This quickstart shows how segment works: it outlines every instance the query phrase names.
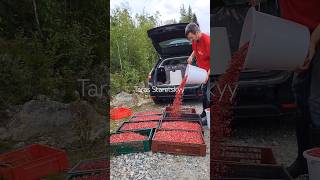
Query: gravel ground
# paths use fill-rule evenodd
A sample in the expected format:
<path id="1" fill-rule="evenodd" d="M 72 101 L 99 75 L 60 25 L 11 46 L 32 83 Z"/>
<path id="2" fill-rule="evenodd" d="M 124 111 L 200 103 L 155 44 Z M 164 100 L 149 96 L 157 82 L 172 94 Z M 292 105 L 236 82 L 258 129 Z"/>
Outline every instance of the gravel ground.
<path id="1" fill-rule="evenodd" d="M 145 180 L 153 179 L 166 180 L 171 179 L 196 180 L 208 180 L 210 172 L 210 157 L 209 146 L 210 148 L 209 139 L 209 129 L 205 127 L 205 140 L 207 147 L 206 156 L 204 157 L 191 156 L 175 155 L 160 153 L 154 153 L 150 152 L 142 153 L 136 153 L 117 156 L 111 158 L 111 169 L 110 171 L 111 179 L 116 180 L 135 179 L 147 179 Z M 198 114 L 202 112 L 202 106 L 201 102 L 185 102 L 187 103 L 186 107 L 192 107 L 196 108 Z M 161 105 L 158 107 L 163 108 L 168 105 Z"/>
<path id="2" fill-rule="evenodd" d="M 184 179 L 188 180 L 201 179 L 205 179 L 209 180 L 210 173 L 209 138 L 209 129 L 205 128 L 205 139 L 207 146 L 207 153 L 206 157 L 185 156 L 179 155 L 180 156 L 160 153 L 151 153 L 153 152 L 129 154 L 113 157 L 111 159 L 111 179 Z M 270 118 L 268 119 L 237 120 L 233 128 L 234 132 L 230 142 L 233 144 L 251 146 L 271 147 L 273 149 L 275 157 L 278 163 L 286 167 L 296 158 L 296 143 L 294 127 L 294 120 L 291 118 Z M 196 108 L 198 114 L 202 112 L 202 106 L 201 102 L 194 102 L 184 102 L 185 106 Z M 162 108 L 168 105 L 161 105 L 157 108 Z M 156 106 L 152 105 L 152 109 Z M 142 110 L 146 110 L 145 106 Z"/>

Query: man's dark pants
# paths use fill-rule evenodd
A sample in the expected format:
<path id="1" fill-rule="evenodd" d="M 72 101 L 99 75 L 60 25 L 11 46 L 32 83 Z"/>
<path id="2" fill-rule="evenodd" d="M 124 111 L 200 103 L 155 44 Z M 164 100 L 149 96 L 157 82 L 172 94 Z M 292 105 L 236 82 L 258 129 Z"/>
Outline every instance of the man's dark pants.
<path id="1" fill-rule="evenodd" d="M 208 79 L 207 83 L 202 85 L 203 100 L 202 105 L 203 103 L 203 111 L 205 111 L 205 109 L 210 107 L 209 101 L 210 95 L 208 89 L 210 79 L 209 81 Z"/>
<path id="2" fill-rule="evenodd" d="M 314 144 L 320 139 L 314 135 L 318 130 L 320 134 L 320 53 L 319 48 L 312 62 L 310 69 L 304 72 L 294 75 L 293 84 L 292 84 L 294 96 L 299 109 L 299 116 L 296 121 L 296 132 L 298 148 L 298 159 L 303 159 L 303 151 L 304 151 L 320 144 Z"/>

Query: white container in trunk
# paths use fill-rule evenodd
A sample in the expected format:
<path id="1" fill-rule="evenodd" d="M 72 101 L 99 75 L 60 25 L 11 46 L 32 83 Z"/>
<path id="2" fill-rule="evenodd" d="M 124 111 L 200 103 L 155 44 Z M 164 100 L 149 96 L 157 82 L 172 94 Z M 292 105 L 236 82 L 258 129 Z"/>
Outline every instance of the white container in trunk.
<path id="1" fill-rule="evenodd" d="M 308 28 L 300 24 L 264 13 L 258 12 L 252 6 L 247 13 L 243 27 L 240 40 L 240 47 L 246 43 L 250 42 L 245 64 L 245 68 L 269 70 L 294 70 L 297 66 L 302 65 L 307 55 L 310 38 L 310 33 Z"/>
<path id="2" fill-rule="evenodd" d="M 182 80 L 182 75 L 181 70 L 177 70 L 173 71 L 170 71 L 170 85 L 177 85 L 181 84 Z"/>
<path id="3" fill-rule="evenodd" d="M 186 84 L 203 84 L 205 81 L 207 77 L 207 73 L 208 74 L 206 70 L 192 65 L 188 64 L 186 69 L 185 76 L 189 76 L 187 78 Z"/>

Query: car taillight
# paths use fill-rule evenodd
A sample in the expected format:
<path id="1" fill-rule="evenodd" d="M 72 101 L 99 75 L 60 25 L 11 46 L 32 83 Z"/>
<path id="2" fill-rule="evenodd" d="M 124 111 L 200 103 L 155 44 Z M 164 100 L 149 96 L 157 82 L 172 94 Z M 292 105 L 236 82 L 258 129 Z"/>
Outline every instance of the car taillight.
<path id="1" fill-rule="evenodd" d="M 148 76 L 148 80 L 151 80 L 151 72 L 153 71 L 149 72 Z"/>

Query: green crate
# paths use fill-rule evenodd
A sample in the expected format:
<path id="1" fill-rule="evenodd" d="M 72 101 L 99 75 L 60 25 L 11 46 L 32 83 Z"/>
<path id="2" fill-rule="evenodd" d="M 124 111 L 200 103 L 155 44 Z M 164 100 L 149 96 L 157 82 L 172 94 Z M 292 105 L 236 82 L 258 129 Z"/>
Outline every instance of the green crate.
<path id="1" fill-rule="evenodd" d="M 124 154 L 132 153 L 143 152 L 151 151 L 151 142 L 154 131 L 154 129 L 142 129 L 144 130 L 140 130 L 126 131 L 127 132 L 133 132 L 138 133 L 145 136 L 148 136 L 148 139 L 141 141 L 134 141 L 118 143 L 110 143 L 110 149 L 111 154 L 117 155 Z M 118 132 L 117 133 L 113 133 L 110 135 L 114 134 L 118 134 L 123 133 L 125 132 Z"/>

